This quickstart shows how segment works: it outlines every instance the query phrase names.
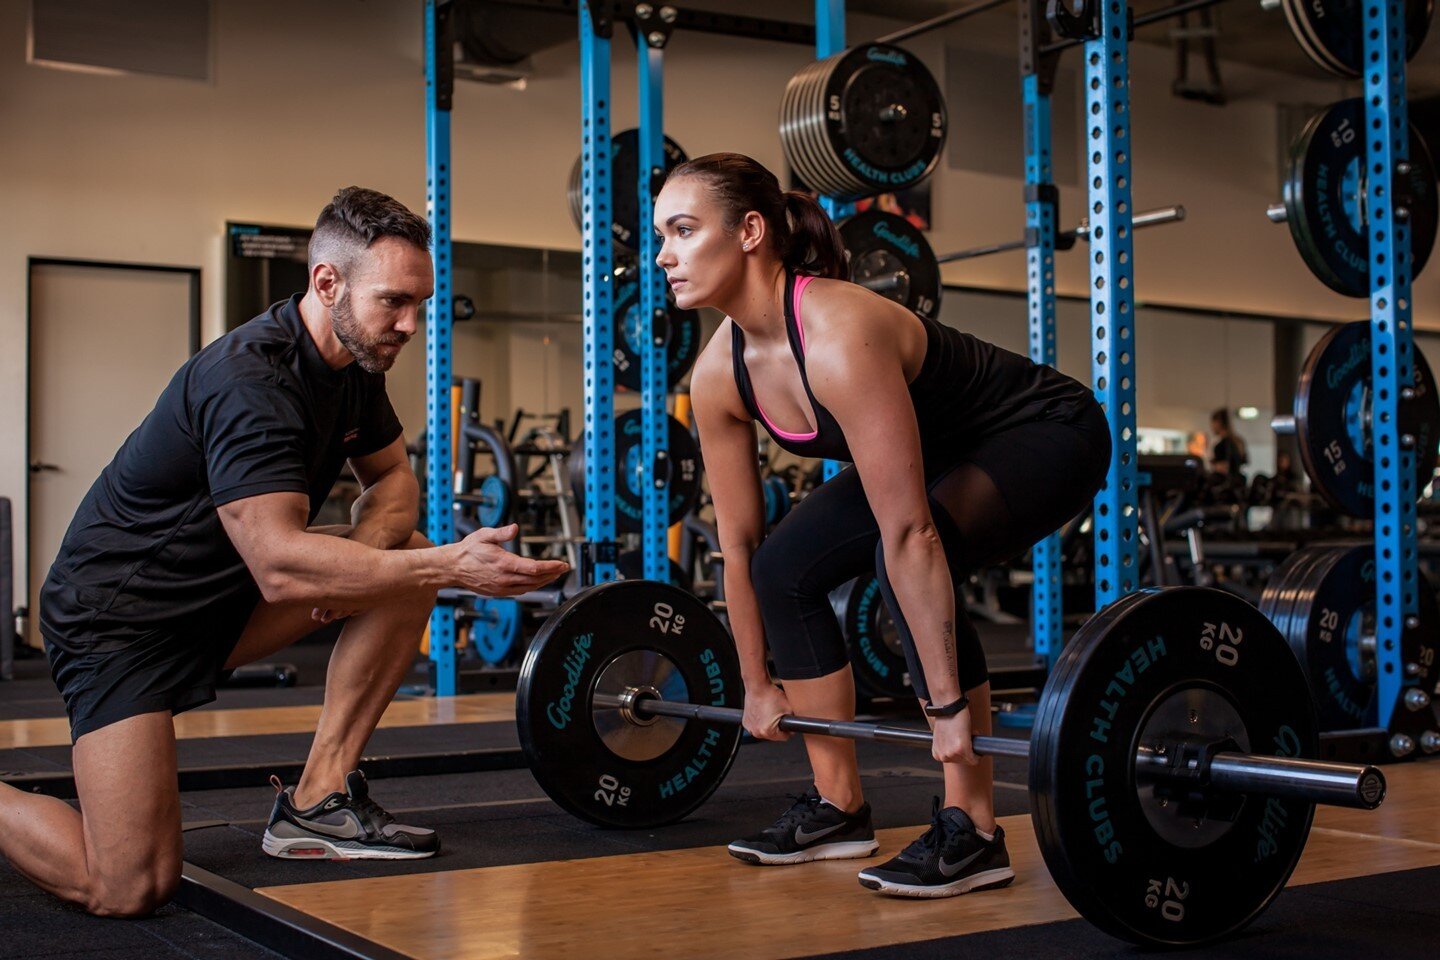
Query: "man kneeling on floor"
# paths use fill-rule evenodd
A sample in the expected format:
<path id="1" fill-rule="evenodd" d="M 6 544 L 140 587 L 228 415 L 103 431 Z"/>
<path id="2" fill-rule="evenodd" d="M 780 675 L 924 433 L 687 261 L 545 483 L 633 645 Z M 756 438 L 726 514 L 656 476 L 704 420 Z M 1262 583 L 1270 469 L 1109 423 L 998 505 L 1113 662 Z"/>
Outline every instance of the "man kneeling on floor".
<path id="1" fill-rule="evenodd" d="M 60 800 L 0 785 L 0 851 L 10 864 L 49 892 L 105 916 L 145 915 L 168 901 L 180 882 L 182 843 L 173 714 L 211 702 L 225 671 L 273 654 L 331 620 L 346 619 L 328 666 L 323 712 L 298 786 L 281 791 L 265 835 L 265 852 L 389 858 L 432 856 L 440 846 L 434 831 L 398 823 L 369 797 L 357 768 L 363 749 L 413 660 L 438 589 L 455 586 L 493 597 L 521 594 L 562 576 L 566 564 L 521 558 L 504 550 L 514 529 L 481 529 L 458 544 L 435 547 L 416 533 L 418 490 L 383 377 L 418 326 L 433 285 L 428 224 L 393 198 L 353 186 L 342 190 L 321 213 L 309 246 L 309 288 L 219 339 L 185 363 L 83 499 L 41 593 L 39 624 L 71 725 L 79 811 Z M 348 527 L 309 527 L 347 460 L 362 488 Z"/>

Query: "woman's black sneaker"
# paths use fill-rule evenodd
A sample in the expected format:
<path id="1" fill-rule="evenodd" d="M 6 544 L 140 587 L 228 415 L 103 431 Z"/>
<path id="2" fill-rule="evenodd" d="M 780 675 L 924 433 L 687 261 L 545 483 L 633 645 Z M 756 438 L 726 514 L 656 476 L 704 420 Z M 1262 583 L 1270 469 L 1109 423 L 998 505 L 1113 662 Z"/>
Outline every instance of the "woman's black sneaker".
<path id="1" fill-rule="evenodd" d="M 815 787 L 811 786 L 803 795 L 791 797 L 795 802 L 776 822 L 756 835 L 733 842 L 727 847 L 731 855 L 745 862 L 760 865 L 784 865 L 831 859 L 848 859 L 872 856 L 879 848 L 875 839 L 869 803 L 864 804 L 855 814 L 848 814 L 821 799 Z"/>
<path id="2" fill-rule="evenodd" d="M 433 856 L 441 846 L 434 830 L 395 823 L 395 819 L 368 796 L 368 785 L 363 774 L 357 770 L 346 775 L 346 792 L 333 794 L 311 807 L 302 810 L 294 807 L 292 789 L 282 788 L 278 779 L 270 778 L 277 791 L 275 805 L 262 842 L 264 853 L 281 858 L 314 859 L 417 859 Z"/>
<path id="3" fill-rule="evenodd" d="M 993 840 L 988 842 L 979 837 L 970 818 L 957 807 L 941 808 L 937 797 L 933 806 L 931 827 L 897 856 L 884 864 L 860 872 L 858 878 L 861 886 L 890 895 L 917 898 L 938 898 L 1009 885 L 1015 876 L 1004 843 L 1004 830 L 997 825 Z"/>

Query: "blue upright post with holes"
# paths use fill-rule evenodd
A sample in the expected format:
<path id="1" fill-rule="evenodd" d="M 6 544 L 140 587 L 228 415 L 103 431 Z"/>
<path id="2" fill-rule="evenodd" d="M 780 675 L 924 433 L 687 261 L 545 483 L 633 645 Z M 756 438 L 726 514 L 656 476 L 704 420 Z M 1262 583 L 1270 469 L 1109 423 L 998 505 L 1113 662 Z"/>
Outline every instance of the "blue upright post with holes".
<path id="1" fill-rule="evenodd" d="M 846 50 L 845 0 L 816 0 L 816 59 L 824 59 Z M 834 222 L 849 216 L 854 212 L 854 205 L 828 196 L 820 196 L 820 205 Z M 839 461 L 825 460 L 822 469 L 822 478 L 827 481 L 839 473 L 843 466 Z"/>
<path id="2" fill-rule="evenodd" d="M 426 0 L 424 14 L 427 156 L 427 215 L 431 224 L 435 288 L 426 313 L 427 421 L 426 465 L 428 536 L 437 545 L 454 541 L 450 406 L 452 321 L 450 203 L 450 128 L 453 75 L 447 27 L 452 5 L 446 0 Z M 457 692 L 458 666 L 456 657 L 454 607 L 438 604 L 431 613 L 429 647 L 436 695 L 449 696 Z"/>
<path id="3" fill-rule="evenodd" d="M 615 453 L 614 418 L 612 228 L 610 109 L 611 71 L 611 23 L 608 3 L 593 8 L 588 1 L 579 4 L 582 104 L 582 179 L 583 339 L 585 462 L 585 507 L 586 537 L 592 549 L 615 542 Z M 594 583 L 614 580 L 616 573 L 613 559 L 596 552 L 592 569 Z"/>
<path id="4" fill-rule="evenodd" d="M 1411 323 L 1411 243 L 1408 213 L 1397 210 L 1390 192 L 1398 166 L 1407 160 L 1409 133 L 1406 96 L 1405 4 L 1399 0 L 1365 4 L 1364 34 L 1366 125 L 1366 199 L 1371 287 L 1372 435 L 1375 473 L 1376 607 L 1376 684 L 1379 727 L 1389 729 L 1406 683 L 1402 661 L 1402 633 L 1419 628 L 1416 522 L 1415 456 L 1435 457 L 1435 450 L 1416 451 L 1414 437 L 1400 432 L 1401 393 L 1414 385 L 1414 353 Z M 1396 735 L 1389 744 L 1396 756 L 1408 754 L 1415 746 Z"/>
<path id="5" fill-rule="evenodd" d="M 1051 95 L 1043 90 L 1038 64 L 1032 64 L 1032 69 L 1023 78 L 1025 144 L 1027 265 L 1027 286 L 1029 317 L 1029 356 L 1035 363 L 1056 365 L 1054 257 L 1056 233 L 1053 174 L 1051 160 Z M 1035 656 L 1050 667 L 1062 646 L 1062 595 L 1060 534 L 1052 533 L 1033 547 L 1033 581 L 1030 623 Z"/>
<path id="6" fill-rule="evenodd" d="M 642 445 L 638 480 L 643 488 L 643 577 L 669 583 L 668 542 L 668 509 L 670 474 L 668 463 L 668 414 L 666 404 L 666 344 L 669 336 L 664 274 L 655 262 L 659 247 L 652 224 L 655 194 L 664 171 L 663 52 L 667 34 L 642 23 L 635 30 L 638 65 L 640 121 L 637 195 L 639 202 L 638 226 L 640 239 L 638 344 L 642 362 Z"/>
<path id="7" fill-rule="evenodd" d="M 1093 390 L 1107 412 L 1112 442 L 1111 462 L 1105 483 L 1094 502 L 1097 610 L 1134 591 L 1137 585 L 1138 511 L 1136 448 L 1135 330 L 1133 288 L 1129 89 L 1126 0 L 1105 0 L 1101 8 L 1100 36 L 1084 43 L 1086 96 L 1085 116 L 1090 233 Z"/>

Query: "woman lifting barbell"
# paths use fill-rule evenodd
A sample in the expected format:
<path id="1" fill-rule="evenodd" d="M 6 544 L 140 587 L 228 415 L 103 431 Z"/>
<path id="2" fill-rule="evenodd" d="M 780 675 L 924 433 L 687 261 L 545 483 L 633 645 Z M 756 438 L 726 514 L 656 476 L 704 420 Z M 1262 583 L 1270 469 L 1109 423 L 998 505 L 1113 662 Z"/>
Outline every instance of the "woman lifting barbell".
<path id="1" fill-rule="evenodd" d="M 946 896 L 1006 884 L 1014 877 L 993 810 L 992 761 L 974 756 L 970 737 L 990 729 L 988 674 L 979 638 L 955 597 L 970 570 L 1015 556 L 1077 514 L 1101 487 L 1110 461 L 1109 431 L 1102 410 L 1086 387 L 1052 369 L 930 320 L 845 279 L 845 253 L 833 225 L 808 195 L 783 191 L 775 175 L 749 157 L 722 152 L 676 166 L 657 199 L 654 223 L 663 243 L 657 258 L 682 309 L 713 306 L 728 315 L 696 363 L 691 390 L 725 563 L 725 596 L 745 684 L 745 728 L 762 739 L 785 739 L 777 721 L 788 713 L 852 720 L 856 698 L 845 643 L 827 598 L 832 589 L 874 568 L 901 637 L 914 688 L 934 729 L 934 757 L 944 764 L 945 804 L 936 803 L 930 828 L 895 858 L 860 873 L 861 884 L 886 893 L 920 897 Z M 805 738 L 815 782 L 773 825 L 728 847 L 735 857 L 759 865 L 871 856 L 877 851 L 869 805 L 863 801 L 853 741 L 819 736 Z M 767 536 L 755 453 L 755 421 L 792 454 L 855 464 L 815 490 Z M 767 671 L 767 643 L 780 685 Z"/>

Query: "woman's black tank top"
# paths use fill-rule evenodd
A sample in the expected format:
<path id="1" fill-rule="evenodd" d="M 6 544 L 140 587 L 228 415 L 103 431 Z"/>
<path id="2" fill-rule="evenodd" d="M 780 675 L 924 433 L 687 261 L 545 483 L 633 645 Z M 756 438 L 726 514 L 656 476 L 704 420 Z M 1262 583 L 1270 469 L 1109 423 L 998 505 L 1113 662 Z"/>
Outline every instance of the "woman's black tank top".
<path id="1" fill-rule="evenodd" d="M 1089 390 L 1071 377 L 953 328 L 920 317 L 927 331 L 927 349 L 921 369 L 909 386 L 926 461 L 944 457 L 955 449 L 1022 423 L 1041 420 L 1067 421 L 1097 403 Z M 773 426 L 756 397 L 744 361 L 744 333 L 732 320 L 732 358 L 737 388 L 748 411 L 761 424 L 780 447 L 798 456 L 846 461 L 853 459 L 839 424 L 812 394 L 805 368 L 805 339 L 800 307 L 804 290 L 814 277 L 791 275 L 787 281 L 784 306 L 787 335 L 817 427 L 812 434 L 787 433 Z"/>

